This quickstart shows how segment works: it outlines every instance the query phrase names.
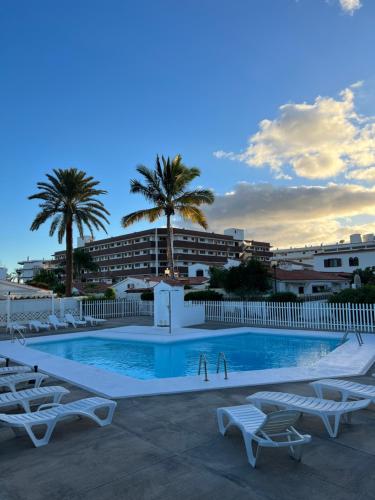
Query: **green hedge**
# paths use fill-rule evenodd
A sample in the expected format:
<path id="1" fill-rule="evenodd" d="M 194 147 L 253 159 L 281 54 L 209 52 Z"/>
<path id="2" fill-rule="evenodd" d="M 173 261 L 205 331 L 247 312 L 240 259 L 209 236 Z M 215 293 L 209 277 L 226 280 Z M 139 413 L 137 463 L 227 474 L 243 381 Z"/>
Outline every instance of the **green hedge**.
<path id="1" fill-rule="evenodd" d="M 278 293 L 274 293 L 267 298 L 267 301 L 272 302 L 298 302 L 299 300 L 298 296 L 292 292 L 276 292 Z"/>
<path id="2" fill-rule="evenodd" d="M 330 303 L 339 303 L 371 304 L 375 303 L 375 285 L 366 285 L 358 289 L 353 289 L 349 288 L 342 291 L 330 297 L 329 300 Z"/>
<path id="3" fill-rule="evenodd" d="M 142 293 L 140 297 L 142 299 L 140 300 L 149 301 L 153 301 L 154 299 L 154 295 L 153 291 L 146 291 Z"/>
<path id="4" fill-rule="evenodd" d="M 223 297 L 223 295 L 215 291 L 211 290 L 203 290 L 199 291 L 195 291 L 187 293 L 184 298 L 185 301 L 221 301 Z"/>

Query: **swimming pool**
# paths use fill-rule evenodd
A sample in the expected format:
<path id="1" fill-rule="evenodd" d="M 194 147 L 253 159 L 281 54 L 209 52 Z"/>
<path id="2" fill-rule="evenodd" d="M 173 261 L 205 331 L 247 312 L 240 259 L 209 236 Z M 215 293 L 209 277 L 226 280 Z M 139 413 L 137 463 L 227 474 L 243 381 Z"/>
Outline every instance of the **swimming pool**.
<path id="1" fill-rule="evenodd" d="M 197 374 L 199 355 L 205 353 L 208 361 L 209 371 L 215 370 L 217 357 L 220 352 L 225 352 L 230 372 L 237 372 L 286 367 L 305 367 L 314 365 L 318 360 L 332 351 L 340 344 L 340 339 L 314 336 L 279 335 L 260 333 L 243 333 L 239 334 L 163 343 L 126 340 L 118 340 L 111 338 L 90 337 L 44 342 L 33 342 L 29 347 L 57 356 L 114 372 L 141 380 L 146 380 L 160 378 L 181 377 Z"/>

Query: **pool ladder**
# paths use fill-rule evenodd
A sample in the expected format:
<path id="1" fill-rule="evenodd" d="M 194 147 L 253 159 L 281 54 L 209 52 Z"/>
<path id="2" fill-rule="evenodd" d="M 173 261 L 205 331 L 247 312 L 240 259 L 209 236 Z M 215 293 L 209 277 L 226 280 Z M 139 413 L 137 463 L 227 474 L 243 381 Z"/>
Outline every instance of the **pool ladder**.
<path id="1" fill-rule="evenodd" d="M 353 329 L 352 331 L 348 329 L 344 334 L 341 340 L 341 345 L 347 340 L 348 336 L 350 333 L 354 333 L 358 342 L 359 346 L 361 346 L 364 344 L 363 339 L 361 332 L 356 329 Z"/>
<path id="2" fill-rule="evenodd" d="M 200 376 L 203 368 L 205 377 L 203 381 L 207 382 L 209 381 L 208 374 L 208 363 L 207 358 L 205 353 L 201 353 L 199 357 L 198 376 Z M 216 367 L 216 373 L 219 374 L 220 370 L 221 363 L 222 361 L 224 372 L 224 379 L 227 380 L 228 378 L 227 362 L 226 357 L 224 352 L 220 352 L 218 355 Z"/>

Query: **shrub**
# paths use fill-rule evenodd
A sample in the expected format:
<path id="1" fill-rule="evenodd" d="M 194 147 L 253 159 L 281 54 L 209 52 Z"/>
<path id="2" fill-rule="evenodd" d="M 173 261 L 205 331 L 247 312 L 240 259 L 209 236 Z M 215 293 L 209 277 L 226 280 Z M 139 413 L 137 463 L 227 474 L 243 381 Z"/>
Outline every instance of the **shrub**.
<path id="1" fill-rule="evenodd" d="M 298 296 L 295 293 L 291 292 L 277 292 L 270 295 L 267 299 L 267 301 L 272 302 L 298 302 L 299 300 Z"/>
<path id="2" fill-rule="evenodd" d="M 112 300 L 116 299 L 116 295 L 114 290 L 113 288 L 110 288 L 106 289 L 104 294 L 104 298 L 108 300 Z"/>
<path id="3" fill-rule="evenodd" d="M 329 300 L 330 303 L 353 303 L 358 304 L 362 303 L 367 304 L 375 304 L 375 285 L 366 285 L 358 289 L 353 289 L 349 288 L 342 291 L 330 297 Z"/>
<path id="4" fill-rule="evenodd" d="M 213 290 L 202 290 L 200 291 L 193 291 L 188 293 L 184 296 L 185 301 L 221 301 L 223 297 L 223 295 Z"/>
<path id="5" fill-rule="evenodd" d="M 153 291 L 149 290 L 151 291 L 146 291 L 142 292 L 140 298 L 145 301 L 153 301 L 154 299 L 154 295 Z"/>

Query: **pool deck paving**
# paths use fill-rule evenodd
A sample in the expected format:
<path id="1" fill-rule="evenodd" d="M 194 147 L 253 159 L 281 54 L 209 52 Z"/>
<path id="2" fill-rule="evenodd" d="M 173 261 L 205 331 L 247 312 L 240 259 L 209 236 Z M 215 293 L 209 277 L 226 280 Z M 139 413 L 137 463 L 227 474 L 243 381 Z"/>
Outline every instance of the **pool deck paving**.
<path id="1" fill-rule="evenodd" d="M 375 499 L 375 412 L 373 408 L 354 413 L 351 425 L 343 424 L 337 440 L 329 438 L 319 419 L 305 415 L 296 428 L 313 436 L 312 444 L 306 445 L 301 464 L 292 460 L 285 449 L 262 449 L 259 467 L 255 470 L 248 464 L 241 434 L 235 429 L 225 438 L 218 433 L 215 414 L 216 407 L 245 404 L 245 397 L 259 389 L 247 387 L 170 395 L 131 398 L 119 400 L 112 425 L 102 428 L 87 420 L 64 421 L 58 424 L 48 446 L 36 449 L 25 435 L 15 438 L 10 429 L 0 428 L 1 457 L 0 478 L 0 500 L 108 499 L 145 500 L 219 499 L 278 500 L 291 499 L 324 500 Z M 266 390 L 293 392 L 303 395 L 313 395 L 307 383 L 289 383 L 262 387 Z M 65 401 L 74 400 L 91 394 L 67 384 L 60 384 L 72 390 Z M 371 370 L 366 376 L 356 377 L 356 381 L 375 385 Z M 51 379 L 49 385 L 60 383 Z"/>

